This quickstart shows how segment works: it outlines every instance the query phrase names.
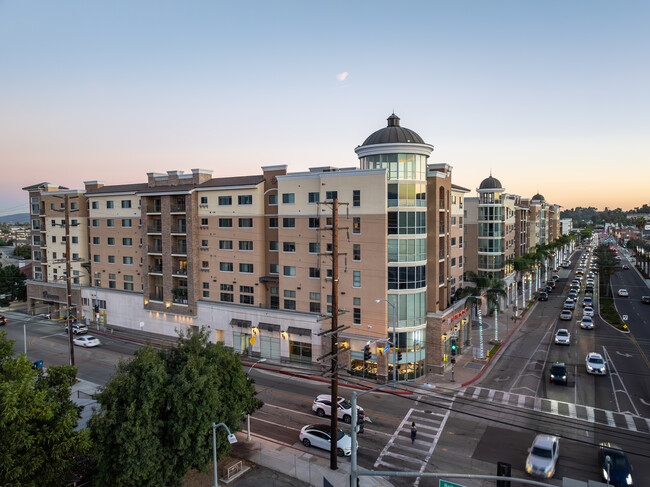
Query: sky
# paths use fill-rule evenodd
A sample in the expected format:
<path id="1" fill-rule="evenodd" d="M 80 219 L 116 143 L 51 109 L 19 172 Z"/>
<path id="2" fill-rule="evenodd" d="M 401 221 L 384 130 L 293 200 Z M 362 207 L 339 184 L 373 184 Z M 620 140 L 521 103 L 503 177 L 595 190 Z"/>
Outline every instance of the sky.
<path id="1" fill-rule="evenodd" d="M 492 173 L 509 193 L 530 197 L 539 192 L 550 202 L 568 208 L 587 206 L 631 209 L 650 202 L 650 11 L 649 1 L 379 1 L 254 1 L 0 0 L 0 215 L 28 211 L 26 185 L 47 182 L 82 189 L 84 181 L 99 180 L 109 184 L 145 182 L 147 173 L 200 168 L 213 170 L 213 177 L 260 174 L 263 165 L 287 164 L 291 173 L 317 166 L 359 166 L 354 148 L 383 126 L 393 110 L 401 119 L 401 125 L 413 130 L 435 148 L 428 161 L 453 166 L 453 183 L 471 189 L 471 197 L 482 180 Z"/>

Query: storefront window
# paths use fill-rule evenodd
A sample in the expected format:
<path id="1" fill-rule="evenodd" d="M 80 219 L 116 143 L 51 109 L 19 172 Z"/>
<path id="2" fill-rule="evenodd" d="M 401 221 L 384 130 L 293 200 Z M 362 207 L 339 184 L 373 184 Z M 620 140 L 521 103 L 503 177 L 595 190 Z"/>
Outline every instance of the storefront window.
<path id="1" fill-rule="evenodd" d="M 294 341 L 290 341 L 290 361 L 300 363 L 311 364 L 312 360 L 312 347 L 311 343 L 302 342 Z"/>

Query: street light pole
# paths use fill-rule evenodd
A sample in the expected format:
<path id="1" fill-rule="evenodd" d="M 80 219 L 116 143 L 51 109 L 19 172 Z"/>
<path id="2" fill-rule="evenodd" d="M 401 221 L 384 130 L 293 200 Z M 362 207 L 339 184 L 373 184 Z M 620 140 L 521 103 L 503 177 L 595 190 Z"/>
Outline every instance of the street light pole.
<path id="1" fill-rule="evenodd" d="M 232 444 L 237 442 L 236 436 L 230 432 L 228 426 L 224 423 L 218 423 L 220 424 L 212 423 L 213 439 L 213 461 L 214 483 L 214 487 L 218 487 L 217 462 L 216 434 L 216 429 L 220 426 L 224 427 L 228 433 L 228 441 Z"/>
<path id="2" fill-rule="evenodd" d="M 251 441 L 251 437 L 250 430 L 251 432 L 250 423 L 250 414 L 247 414 L 247 441 Z M 256 362 L 252 364 L 248 371 L 246 375 L 249 376 L 250 373 L 253 368 L 258 364 L 266 361 L 268 359 L 264 358 L 261 358 Z"/>
<path id="3" fill-rule="evenodd" d="M 396 383 L 397 381 L 397 377 L 396 373 L 397 367 L 397 353 L 396 330 L 396 305 L 395 305 L 383 297 L 382 299 L 376 299 L 375 302 L 378 303 L 384 301 L 392 307 L 393 313 L 393 382 Z"/>

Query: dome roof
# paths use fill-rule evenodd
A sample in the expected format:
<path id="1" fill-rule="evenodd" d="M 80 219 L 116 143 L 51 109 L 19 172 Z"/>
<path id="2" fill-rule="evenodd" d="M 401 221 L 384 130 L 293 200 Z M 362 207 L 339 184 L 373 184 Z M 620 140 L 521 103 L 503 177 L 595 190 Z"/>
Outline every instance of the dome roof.
<path id="1" fill-rule="evenodd" d="M 380 129 L 369 136 L 362 145 L 363 146 L 378 144 L 395 143 L 411 143 L 424 144 L 423 139 L 415 132 L 407 128 L 401 127 L 399 123 L 400 119 L 393 113 L 387 120 L 388 122 L 387 127 Z"/>
<path id="2" fill-rule="evenodd" d="M 497 189 L 502 188 L 501 182 L 497 179 L 493 177 L 490 174 L 490 176 L 482 181 L 480 185 L 479 189 Z"/>
<path id="3" fill-rule="evenodd" d="M 545 201 L 545 200 L 544 196 L 539 193 L 536 193 L 532 198 L 533 202 L 535 200 L 541 201 Z"/>

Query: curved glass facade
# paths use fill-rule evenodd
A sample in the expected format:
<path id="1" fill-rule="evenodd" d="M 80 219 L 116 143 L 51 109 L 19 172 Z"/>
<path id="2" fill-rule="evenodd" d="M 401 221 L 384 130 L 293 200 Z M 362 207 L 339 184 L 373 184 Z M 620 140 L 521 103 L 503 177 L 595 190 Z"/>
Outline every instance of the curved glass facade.
<path id="1" fill-rule="evenodd" d="M 427 257 L 426 250 L 427 243 L 426 238 L 404 238 L 402 239 L 388 239 L 387 243 L 388 247 L 388 262 L 391 263 L 407 262 L 422 261 L 426 261 Z"/>
<path id="2" fill-rule="evenodd" d="M 360 164 L 362 169 L 386 168 L 388 180 L 413 180 L 426 181 L 426 167 L 427 157 L 419 154 L 381 154 L 377 155 L 373 155 L 360 158 Z"/>
<path id="3" fill-rule="evenodd" d="M 421 292 L 396 294 L 388 294 L 388 301 L 396 306 L 396 328 L 414 327 L 426 325 L 426 291 Z M 392 331 L 392 308 L 389 307 L 388 320 L 388 329 Z"/>

